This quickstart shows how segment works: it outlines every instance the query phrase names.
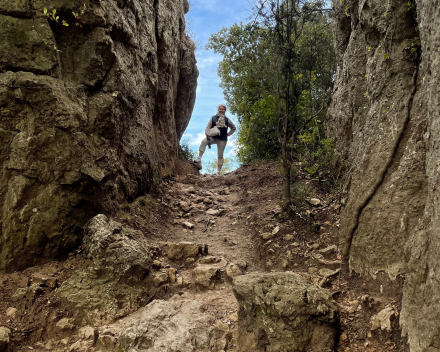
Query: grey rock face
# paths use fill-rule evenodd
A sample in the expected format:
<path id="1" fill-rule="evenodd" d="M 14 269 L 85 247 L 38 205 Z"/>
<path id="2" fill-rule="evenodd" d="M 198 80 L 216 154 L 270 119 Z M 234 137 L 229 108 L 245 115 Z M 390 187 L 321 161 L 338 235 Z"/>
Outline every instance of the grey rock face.
<path id="1" fill-rule="evenodd" d="M 440 298 L 439 288 L 440 276 L 438 253 L 440 253 L 439 154 L 440 137 L 439 74 L 438 56 L 434 51 L 440 39 L 439 1 L 418 1 L 416 7 L 408 8 L 408 4 L 396 1 L 386 2 L 377 0 L 359 1 L 350 0 L 342 5 L 337 1 L 333 1 L 338 19 L 335 29 L 338 64 L 333 101 L 330 111 L 329 133 L 335 138 L 337 149 L 351 178 L 348 201 L 341 214 L 340 230 L 351 269 L 373 275 L 384 270 L 393 279 L 399 274 L 405 274 L 400 322 L 412 352 L 419 352 L 440 348 L 440 323 L 436 317 L 440 314 L 438 302 Z M 350 17 L 345 14 L 347 4 Z"/>
<path id="2" fill-rule="evenodd" d="M 188 10 L 185 0 L 129 1 L 106 0 L 90 3 L 76 19 L 71 12 L 80 13 L 78 1 L 58 0 L 51 2 L 49 12 L 56 9 L 61 21 L 65 20 L 70 26 L 57 25 L 42 13 L 47 2 L 33 1 L 33 10 L 27 1 L 0 0 L 0 129 L 0 199 L 2 231 L 0 237 L 0 269 L 11 271 L 62 256 L 82 242 L 82 227 L 91 216 L 101 212 L 110 214 L 123 202 L 149 190 L 155 177 L 171 174 L 177 156 L 178 142 L 189 121 L 194 104 L 198 72 L 194 54 L 195 45 L 185 33 L 184 11 Z M 35 31 L 31 14 L 35 12 Z M 54 51 L 54 44 L 60 51 Z"/>
<path id="3" fill-rule="evenodd" d="M 289 272 L 264 274 L 258 273 L 234 277 L 233 285 L 234 293 L 239 303 L 239 347 L 241 351 L 268 351 L 272 352 L 305 351 L 323 352 L 334 351 L 335 324 L 335 317 L 336 305 L 328 291 L 311 285 L 308 281 L 299 275 Z"/>

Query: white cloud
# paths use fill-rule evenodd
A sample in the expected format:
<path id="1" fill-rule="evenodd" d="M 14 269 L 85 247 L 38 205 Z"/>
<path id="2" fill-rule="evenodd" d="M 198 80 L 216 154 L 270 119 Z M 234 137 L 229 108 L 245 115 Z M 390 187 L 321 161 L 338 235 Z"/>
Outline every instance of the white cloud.
<path id="1" fill-rule="evenodd" d="M 189 146 L 196 146 L 198 147 L 203 139 L 205 138 L 205 136 L 204 132 L 200 132 L 202 133 L 197 133 L 197 137 L 195 138 L 190 139 L 189 144 Z"/>
<path id="2" fill-rule="evenodd" d="M 236 157 L 237 149 L 238 148 L 234 147 L 230 149 L 225 155 L 226 158 L 231 157 Z"/>

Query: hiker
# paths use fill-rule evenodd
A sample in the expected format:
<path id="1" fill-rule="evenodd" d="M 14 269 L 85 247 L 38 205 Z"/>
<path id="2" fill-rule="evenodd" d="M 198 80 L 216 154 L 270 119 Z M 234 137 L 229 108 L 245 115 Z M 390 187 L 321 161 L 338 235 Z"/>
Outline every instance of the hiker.
<path id="1" fill-rule="evenodd" d="M 217 175 L 220 175 L 221 170 L 223 163 L 223 154 L 227 143 L 228 137 L 232 135 L 235 132 L 236 128 L 232 121 L 228 118 L 225 115 L 227 109 L 223 103 L 218 106 L 218 113 L 211 117 L 205 130 L 206 137 L 202 141 L 199 150 L 199 156 L 195 161 L 196 165 L 199 170 L 202 168 L 201 159 L 206 149 L 206 146 L 209 145 L 216 144 L 218 152 L 218 170 Z M 228 133 L 228 128 L 230 129 Z"/>

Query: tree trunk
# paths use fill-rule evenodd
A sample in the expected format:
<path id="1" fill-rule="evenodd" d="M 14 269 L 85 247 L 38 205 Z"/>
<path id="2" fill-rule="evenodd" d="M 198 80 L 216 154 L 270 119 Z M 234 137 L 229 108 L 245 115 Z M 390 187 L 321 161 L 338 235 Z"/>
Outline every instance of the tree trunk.
<path id="1" fill-rule="evenodd" d="M 290 185 L 291 181 L 290 168 L 288 165 L 283 165 L 284 181 L 284 201 L 286 205 L 287 206 L 290 202 L 291 198 Z"/>

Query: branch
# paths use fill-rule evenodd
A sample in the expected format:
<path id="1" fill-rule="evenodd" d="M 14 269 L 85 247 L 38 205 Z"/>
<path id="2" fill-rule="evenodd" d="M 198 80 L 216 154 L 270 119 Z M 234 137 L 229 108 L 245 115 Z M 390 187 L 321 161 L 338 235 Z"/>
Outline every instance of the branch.
<path id="1" fill-rule="evenodd" d="M 305 126 L 315 118 L 323 111 L 324 107 L 320 107 L 322 108 L 317 112 L 319 113 L 317 113 L 309 119 L 301 126 L 295 131 L 295 134 L 299 133 Z"/>

